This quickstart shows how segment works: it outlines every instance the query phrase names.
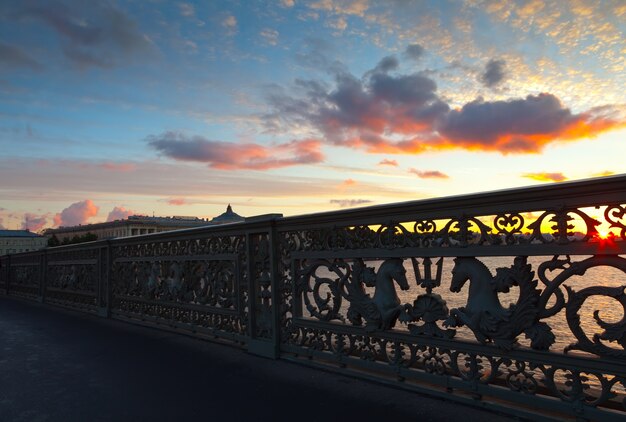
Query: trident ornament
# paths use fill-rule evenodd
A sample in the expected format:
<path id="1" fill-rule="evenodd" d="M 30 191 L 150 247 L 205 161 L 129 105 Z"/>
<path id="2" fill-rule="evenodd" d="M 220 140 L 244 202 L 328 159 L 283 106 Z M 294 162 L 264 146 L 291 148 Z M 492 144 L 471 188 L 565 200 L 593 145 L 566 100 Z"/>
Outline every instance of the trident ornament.
<path id="1" fill-rule="evenodd" d="M 442 274 L 443 258 L 442 256 L 435 265 L 437 269 L 435 279 L 432 278 L 432 262 L 431 258 L 427 257 L 423 258 L 424 274 L 424 278 L 422 278 L 420 271 L 419 264 L 416 258 L 411 257 L 411 260 L 413 267 L 415 275 L 416 284 L 421 287 L 426 289 L 428 294 L 431 294 L 433 288 L 440 286 Z"/>
<path id="2" fill-rule="evenodd" d="M 453 338 L 457 331 L 450 329 L 443 330 L 437 325 L 437 321 L 445 320 L 449 315 L 449 311 L 447 307 L 446 302 L 441 296 L 432 292 L 434 288 L 440 286 L 442 276 L 443 256 L 436 263 L 436 273 L 434 279 L 432 275 L 433 265 L 431 258 L 427 257 L 423 258 L 422 262 L 424 273 L 423 277 L 420 270 L 420 266 L 418 260 L 412 257 L 411 260 L 413 267 L 416 282 L 419 287 L 426 289 L 426 293 L 417 296 L 412 305 L 408 304 L 404 304 L 404 309 L 399 318 L 401 322 L 407 323 L 412 322 L 422 322 L 422 324 L 408 324 L 409 331 L 414 335 L 424 335 L 433 337 L 448 338 Z"/>

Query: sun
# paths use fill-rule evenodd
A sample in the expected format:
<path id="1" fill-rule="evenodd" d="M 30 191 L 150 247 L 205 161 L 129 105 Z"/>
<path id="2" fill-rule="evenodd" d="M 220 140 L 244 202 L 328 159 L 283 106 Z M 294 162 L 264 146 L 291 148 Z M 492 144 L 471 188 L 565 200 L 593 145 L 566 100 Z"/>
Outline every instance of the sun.
<path id="1" fill-rule="evenodd" d="M 615 233 L 613 233 L 610 229 L 600 228 L 602 229 L 598 229 L 594 236 L 594 238 L 604 244 L 606 243 L 610 243 L 612 244 L 615 240 Z"/>

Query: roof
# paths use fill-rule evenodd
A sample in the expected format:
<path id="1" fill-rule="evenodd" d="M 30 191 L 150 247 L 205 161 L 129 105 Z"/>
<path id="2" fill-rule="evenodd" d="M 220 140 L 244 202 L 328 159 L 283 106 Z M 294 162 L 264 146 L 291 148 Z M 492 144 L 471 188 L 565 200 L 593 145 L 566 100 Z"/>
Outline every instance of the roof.
<path id="1" fill-rule="evenodd" d="M 42 236 L 36 233 L 31 232 L 27 230 L 0 230 L 0 237 L 12 237 L 31 238 L 35 238 L 42 237 Z"/>
<path id="2" fill-rule="evenodd" d="M 55 229 L 47 229 L 45 234 L 50 235 L 59 233 L 63 234 L 73 232 L 80 232 L 93 230 L 119 227 L 143 225 L 155 225 L 161 227 L 174 228 L 189 228 L 209 225 L 208 221 L 195 217 L 191 218 L 187 217 L 153 217 L 137 215 L 132 215 L 126 219 L 107 222 L 88 224 L 66 227 L 63 226 Z"/>
<path id="3" fill-rule="evenodd" d="M 220 215 L 216 217 L 211 220 L 211 223 L 221 223 L 232 222 L 243 221 L 246 219 L 245 218 L 233 212 L 231 205 L 229 204 L 226 211 Z"/>
<path id="4" fill-rule="evenodd" d="M 196 217 L 183 217 L 179 216 L 167 217 L 153 217 L 137 215 L 133 215 L 128 217 L 127 222 L 135 224 L 137 223 L 142 224 L 153 224 L 170 226 L 193 227 L 198 226 L 207 225 L 207 221 L 203 219 Z"/>

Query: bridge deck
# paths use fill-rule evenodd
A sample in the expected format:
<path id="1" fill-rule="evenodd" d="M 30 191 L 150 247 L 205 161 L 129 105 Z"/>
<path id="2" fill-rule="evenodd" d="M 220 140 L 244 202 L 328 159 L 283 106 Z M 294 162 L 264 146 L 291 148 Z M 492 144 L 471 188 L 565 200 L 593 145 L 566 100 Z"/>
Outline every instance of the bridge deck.
<path id="1" fill-rule="evenodd" d="M 496 414 L 314 369 L 283 361 L 260 358 L 234 348 L 173 334 L 7 298 L 0 296 L 0 421 L 141 421 L 185 420 L 308 421 L 392 420 L 396 418 L 425 421 L 464 420 L 464 422 L 511 420 Z"/>

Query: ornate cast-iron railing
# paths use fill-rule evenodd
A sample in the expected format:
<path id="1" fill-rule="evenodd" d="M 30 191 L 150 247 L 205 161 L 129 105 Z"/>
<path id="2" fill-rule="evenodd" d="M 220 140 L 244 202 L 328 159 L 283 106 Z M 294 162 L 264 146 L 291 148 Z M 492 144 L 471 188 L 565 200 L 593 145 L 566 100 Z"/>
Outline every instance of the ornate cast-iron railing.
<path id="1" fill-rule="evenodd" d="M 472 404 L 486 406 L 534 419 L 625 420 L 626 408 L 626 175 L 598 179 L 285 218 L 278 215 L 259 216 L 242 223 L 96 242 L 0 257 L 0 293 L 77 309 L 105 316 L 228 342 L 264 356 L 289 359 Z"/>

